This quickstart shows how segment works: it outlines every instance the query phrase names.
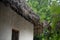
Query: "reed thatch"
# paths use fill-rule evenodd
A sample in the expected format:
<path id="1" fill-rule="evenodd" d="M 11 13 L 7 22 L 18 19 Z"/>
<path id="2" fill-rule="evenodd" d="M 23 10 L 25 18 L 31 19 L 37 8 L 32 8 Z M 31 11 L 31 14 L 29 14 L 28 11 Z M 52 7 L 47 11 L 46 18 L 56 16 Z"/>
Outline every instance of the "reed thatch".
<path id="1" fill-rule="evenodd" d="M 25 0 L 0 0 L 2 2 L 7 6 L 11 8 L 13 10 L 18 14 L 25 18 L 25 19 L 34 24 L 34 26 L 38 27 L 36 26 L 41 27 L 40 29 L 43 27 L 40 25 L 40 21 L 38 20 L 40 20 L 39 16 L 35 13 L 34 13 L 32 9 L 27 5 Z"/>

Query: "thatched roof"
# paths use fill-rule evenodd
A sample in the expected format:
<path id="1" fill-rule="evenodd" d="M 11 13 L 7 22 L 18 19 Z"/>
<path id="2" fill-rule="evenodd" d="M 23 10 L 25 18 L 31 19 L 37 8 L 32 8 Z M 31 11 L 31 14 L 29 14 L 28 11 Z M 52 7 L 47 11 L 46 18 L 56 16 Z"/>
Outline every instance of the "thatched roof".
<path id="1" fill-rule="evenodd" d="M 11 8 L 16 12 L 18 12 L 16 13 L 20 15 L 29 21 L 34 24 L 38 24 L 39 20 L 40 19 L 38 15 L 34 13 L 32 9 L 26 4 L 25 0 L 1 0 L 2 3 L 3 1 L 3 3 Z"/>
<path id="2" fill-rule="evenodd" d="M 33 23 L 34 26 L 34 33 L 35 33 L 35 30 L 37 31 L 37 35 L 39 33 L 39 34 L 42 33 L 42 29 L 43 28 L 42 25 L 41 25 L 39 20 L 40 20 L 39 16 L 33 12 L 33 10 L 26 4 L 25 0 L 0 0 L 0 2 L 4 3 L 7 6 L 11 8 L 12 10 L 14 10 L 18 15 L 20 15 L 25 18 L 25 19 L 28 20 L 29 22 Z M 36 30 L 38 28 L 38 30 Z M 39 30 L 39 29 L 41 29 Z M 39 31 L 39 32 L 38 32 Z"/>

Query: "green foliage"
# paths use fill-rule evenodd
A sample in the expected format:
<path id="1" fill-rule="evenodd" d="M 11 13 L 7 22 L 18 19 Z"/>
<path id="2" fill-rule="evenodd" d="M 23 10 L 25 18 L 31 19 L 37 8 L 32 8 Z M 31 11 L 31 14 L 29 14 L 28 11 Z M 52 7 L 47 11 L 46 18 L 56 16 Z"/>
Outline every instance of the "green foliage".
<path id="1" fill-rule="evenodd" d="M 59 20 L 60 22 L 60 4 L 56 1 L 52 1 L 52 5 L 50 6 L 50 10 L 52 13 L 51 14 L 53 18 L 50 19 L 52 19 L 51 23 L 53 24 L 51 26 L 54 28 L 56 25 Z"/>
<path id="2" fill-rule="evenodd" d="M 51 31 L 47 31 L 43 33 L 40 35 L 38 35 L 34 36 L 35 40 L 60 40 L 60 28 L 58 32 L 58 30 L 53 30 L 50 32 Z"/>
<path id="3" fill-rule="evenodd" d="M 28 0 L 27 4 L 33 9 L 33 11 L 37 13 L 40 17 L 40 22 L 43 22 L 45 20 L 49 21 L 47 22 L 50 23 L 51 29 L 53 31 L 49 31 L 48 29 L 45 31 L 40 35 L 35 35 L 34 39 L 35 38 L 34 40 L 60 40 L 60 31 L 56 30 L 57 25 L 56 27 L 58 21 L 60 21 L 60 0 L 59 1 L 57 0 Z"/>
<path id="4" fill-rule="evenodd" d="M 51 7 L 51 9 L 52 13 L 56 14 L 60 14 L 60 5 L 57 1 L 53 1 Z"/>
<path id="5" fill-rule="evenodd" d="M 35 12 L 40 16 L 40 20 L 42 23 L 45 19 L 46 20 L 50 21 L 50 13 L 49 15 L 50 12 L 48 6 L 48 0 L 43 1 L 45 0 L 29 0 L 28 3 L 28 4 L 34 11 Z"/>

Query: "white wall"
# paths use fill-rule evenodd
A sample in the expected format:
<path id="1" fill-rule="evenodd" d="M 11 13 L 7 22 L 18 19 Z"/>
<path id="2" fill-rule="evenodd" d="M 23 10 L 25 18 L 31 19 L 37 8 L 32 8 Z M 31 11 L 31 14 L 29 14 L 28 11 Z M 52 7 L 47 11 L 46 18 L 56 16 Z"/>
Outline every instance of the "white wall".
<path id="1" fill-rule="evenodd" d="M 20 16 L 18 15 L 8 7 L 5 7 L 4 4 L 3 5 L 0 1 L 0 40 L 11 40 L 12 32 L 12 28 L 18 30 L 19 30 L 19 40 L 33 40 L 33 24 L 32 24 Z"/>

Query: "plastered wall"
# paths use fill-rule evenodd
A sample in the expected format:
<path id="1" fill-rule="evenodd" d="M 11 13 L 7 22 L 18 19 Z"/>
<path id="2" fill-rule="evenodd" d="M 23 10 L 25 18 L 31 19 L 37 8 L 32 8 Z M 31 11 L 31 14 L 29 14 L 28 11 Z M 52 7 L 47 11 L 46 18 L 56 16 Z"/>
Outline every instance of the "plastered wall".
<path id="1" fill-rule="evenodd" d="M 2 3 L 0 1 L 0 40 L 11 40 L 12 36 L 12 29 L 20 30 L 19 31 L 19 40 L 33 40 L 33 24 L 29 22 L 19 15 L 15 14 L 17 13 L 15 12 L 8 7 L 7 7 Z"/>

